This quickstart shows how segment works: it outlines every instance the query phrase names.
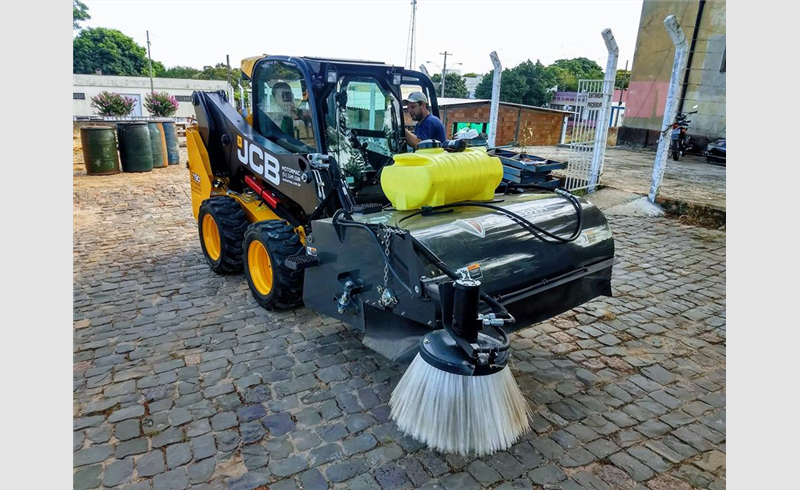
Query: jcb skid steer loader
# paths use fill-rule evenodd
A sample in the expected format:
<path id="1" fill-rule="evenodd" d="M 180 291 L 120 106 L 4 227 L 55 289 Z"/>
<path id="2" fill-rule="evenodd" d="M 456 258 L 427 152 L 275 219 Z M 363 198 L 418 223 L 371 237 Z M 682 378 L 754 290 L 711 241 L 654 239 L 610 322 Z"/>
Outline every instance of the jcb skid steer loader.
<path id="1" fill-rule="evenodd" d="M 192 198 L 203 254 L 216 273 L 244 273 L 254 298 L 267 309 L 288 309 L 303 304 L 321 314 L 338 319 L 363 331 L 363 344 L 392 360 L 408 363 L 419 351 L 427 360 L 464 375 L 477 375 L 504 367 L 508 357 L 508 333 L 544 320 L 602 295 L 609 295 L 615 243 L 604 216 L 594 205 L 565 191 L 553 191 L 502 183 L 502 164 L 480 147 L 449 151 L 434 141 L 423 142 L 415 153 L 406 145 L 402 100 L 412 90 L 426 93 L 432 114 L 439 115 L 432 81 L 422 73 L 381 63 L 305 57 L 263 56 L 243 60 L 242 71 L 252 82 L 252 114 L 244 116 L 227 101 L 223 92 L 195 92 L 192 97 L 198 123 L 187 131 Z M 441 329 L 450 334 L 442 345 L 421 341 L 424 335 Z"/>

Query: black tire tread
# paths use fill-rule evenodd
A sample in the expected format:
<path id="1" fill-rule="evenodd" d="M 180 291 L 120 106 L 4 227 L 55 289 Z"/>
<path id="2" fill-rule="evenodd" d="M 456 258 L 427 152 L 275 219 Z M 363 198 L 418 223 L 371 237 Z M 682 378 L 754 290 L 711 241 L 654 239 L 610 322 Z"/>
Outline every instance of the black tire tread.
<path id="1" fill-rule="evenodd" d="M 239 203 L 234 198 L 227 196 L 213 196 L 203 201 L 201 205 L 198 216 L 198 229 L 203 250 L 204 256 L 214 272 L 221 274 L 233 274 L 241 272 L 243 268 L 242 246 L 244 239 L 244 234 L 249 224 L 244 211 Z M 221 256 L 218 262 L 213 261 L 206 253 L 203 241 L 201 225 L 204 214 L 211 214 L 215 221 L 220 233 Z"/>
<path id="2" fill-rule="evenodd" d="M 266 247 L 271 256 L 273 271 L 273 290 L 269 298 L 263 298 L 255 289 L 248 276 L 248 284 L 253 295 L 260 305 L 269 310 L 283 310 L 295 307 L 302 303 L 303 283 L 304 272 L 289 269 L 285 264 L 286 258 L 299 253 L 304 249 L 299 236 L 289 224 L 281 220 L 267 220 L 251 224 L 245 233 L 245 244 L 249 243 L 251 235 L 260 240 Z"/>

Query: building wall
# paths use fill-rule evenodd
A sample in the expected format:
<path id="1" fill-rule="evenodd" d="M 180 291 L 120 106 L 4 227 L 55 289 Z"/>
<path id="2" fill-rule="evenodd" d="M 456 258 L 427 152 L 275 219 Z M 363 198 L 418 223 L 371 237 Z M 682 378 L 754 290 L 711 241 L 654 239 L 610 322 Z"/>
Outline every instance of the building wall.
<path id="1" fill-rule="evenodd" d="M 566 115 L 561 113 L 546 112 L 518 106 L 505 105 L 501 103 L 498 118 L 498 125 L 496 139 L 496 145 L 502 145 L 517 141 L 527 146 L 550 146 L 559 144 L 563 120 Z M 457 122 L 468 122 L 489 123 L 490 103 L 486 103 L 440 107 L 447 136 L 452 137 L 452 125 Z"/>
<path id="2" fill-rule="evenodd" d="M 149 112 L 143 106 L 145 95 L 150 92 L 150 77 L 135 77 L 73 74 L 73 115 L 78 116 L 96 115 L 97 111 L 91 107 L 91 98 L 104 91 L 137 96 L 142 105 L 140 109 L 143 116 L 150 116 Z M 227 82 L 214 80 L 153 78 L 153 87 L 155 91 L 168 93 L 179 98 L 179 108 L 175 117 L 189 117 L 195 114 L 193 106 L 188 98 L 196 90 L 207 91 L 226 90 Z M 77 99 L 75 94 L 83 94 L 83 99 Z"/>
<path id="3" fill-rule="evenodd" d="M 515 140 L 521 144 L 527 146 L 553 146 L 559 144 L 561 135 L 563 120 L 568 115 L 557 113 L 548 113 L 522 108 L 520 115 L 520 125 L 518 135 L 509 134 L 508 142 Z M 507 144 L 498 138 L 498 145 Z"/>
<path id="4" fill-rule="evenodd" d="M 700 0 L 684 1 L 644 0 L 632 70 L 624 123 L 619 135 L 620 143 L 655 145 L 662 125 L 675 49 L 662 21 L 670 14 L 675 15 L 690 45 L 694 29 Z M 691 117 L 690 134 L 696 141 L 725 137 L 726 129 L 726 74 L 723 67 L 726 42 L 726 6 L 724 0 L 712 0 L 705 3 L 695 46 L 683 108 L 685 112 L 691 111 L 695 104 L 699 113 Z"/>
<path id="5" fill-rule="evenodd" d="M 471 99 L 475 99 L 475 91 L 477 87 L 480 83 L 483 78 L 479 76 L 477 77 L 464 77 L 465 84 L 468 92 L 468 96 L 467 97 Z"/>

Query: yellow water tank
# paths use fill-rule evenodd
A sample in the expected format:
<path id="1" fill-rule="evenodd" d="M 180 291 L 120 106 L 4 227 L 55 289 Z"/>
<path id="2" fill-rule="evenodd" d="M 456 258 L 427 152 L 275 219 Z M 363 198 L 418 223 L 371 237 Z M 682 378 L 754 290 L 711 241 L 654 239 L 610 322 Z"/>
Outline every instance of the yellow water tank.
<path id="1" fill-rule="evenodd" d="M 469 200 L 486 201 L 493 199 L 495 190 L 502 180 L 503 170 L 499 158 L 488 155 L 485 147 L 473 147 L 461 152 L 447 152 L 440 148 L 419 149 L 415 152 L 394 155 L 394 164 L 384 168 L 381 177 L 381 185 L 385 194 L 397 210 L 408 210 L 419 209 L 424 206 L 436 206 Z"/>

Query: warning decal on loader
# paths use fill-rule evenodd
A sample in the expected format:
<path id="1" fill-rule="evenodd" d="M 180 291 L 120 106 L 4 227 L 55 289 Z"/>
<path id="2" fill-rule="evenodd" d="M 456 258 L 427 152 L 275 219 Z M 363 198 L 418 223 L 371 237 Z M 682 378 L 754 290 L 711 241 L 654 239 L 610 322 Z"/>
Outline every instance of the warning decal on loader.
<path id="1" fill-rule="evenodd" d="M 190 174 L 192 175 L 191 186 L 191 191 L 195 193 L 202 193 L 200 184 L 201 180 L 201 179 L 199 175 L 193 172 Z"/>

